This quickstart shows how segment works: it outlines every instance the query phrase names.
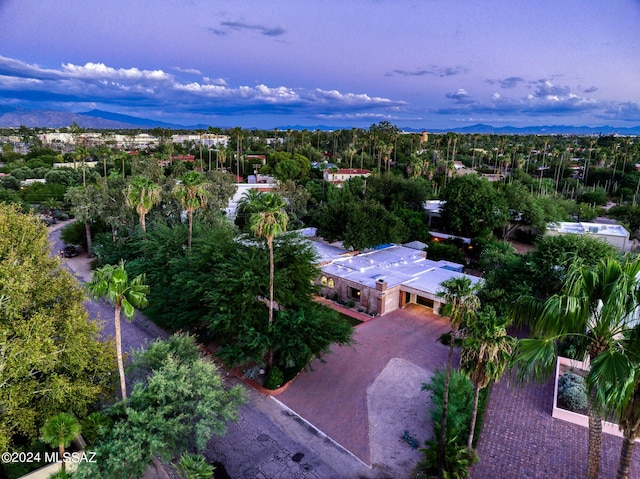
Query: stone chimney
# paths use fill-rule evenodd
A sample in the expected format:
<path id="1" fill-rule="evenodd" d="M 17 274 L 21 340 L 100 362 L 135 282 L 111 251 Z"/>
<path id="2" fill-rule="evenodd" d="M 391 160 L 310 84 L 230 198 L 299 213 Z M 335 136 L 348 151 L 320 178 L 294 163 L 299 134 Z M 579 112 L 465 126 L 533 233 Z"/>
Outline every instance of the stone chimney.
<path id="1" fill-rule="evenodd" d="M 379 291 L 385 291 L 387 288 L 387 282 L 382 278 L 381 278 L 376 281 L 376 290 Z"/>

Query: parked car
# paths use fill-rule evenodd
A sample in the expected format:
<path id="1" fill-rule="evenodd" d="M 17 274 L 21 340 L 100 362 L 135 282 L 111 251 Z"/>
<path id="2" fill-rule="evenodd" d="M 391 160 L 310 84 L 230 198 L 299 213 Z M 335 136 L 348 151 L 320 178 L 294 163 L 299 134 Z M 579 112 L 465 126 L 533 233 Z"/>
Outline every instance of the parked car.
<path id="1" fill-rule="evenodd" d="M 70 258 L 74 257 L 78 255 L 78 253 L 74 245 L 69 245 L 64 248 L 63 253 L 64 253 L 64 257 L 69 258 Z"/>

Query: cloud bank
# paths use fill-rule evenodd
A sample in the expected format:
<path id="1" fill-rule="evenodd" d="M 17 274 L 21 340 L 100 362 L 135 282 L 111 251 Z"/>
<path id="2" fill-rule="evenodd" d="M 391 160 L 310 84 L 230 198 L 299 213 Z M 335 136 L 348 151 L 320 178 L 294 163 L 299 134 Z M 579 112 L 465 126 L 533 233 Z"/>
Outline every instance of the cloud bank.
<path id="1" fill-rule="evenodd" d="M 59 69 L 48 69 L 0 56 L 0 96 L 26 102 L 67 104 L 69 108 L 82 109 L 84 105 L 93 107 L 97 104 L 108 110 L 109 105 L 144 110 L 162 110 L 168 113 L 227 115 L 280 113 L 284 114 L 301 113 L 311 117 L 338 113 L 369 112 L 373 115 L 383 114 L 385 110 L 403 108 L 407 103 L 362 93 L 355 93 L 317 88 L 309 89 L 284 86 L 270 86 L 263 84 L 230 86 L 224 79 L 214 79 L 203 76 L 197 81 L 185 81 L 170 73 L 160 70 L 148 70 L 136 68 L 114 68 L 101 63 L 89 62 L 82 66 L 64 62 Z M 174 68 L 179 73 L 185 73 L 190 76 L 203 74 L 194 69 Z"/>
<path id="2" fill-rule="evenodd" d="M 53 109 L 79 112 L 96 108 L 144 117 L 174 121 L 178 118 L 189 118 L 204 122 L 224 118 L 229 122 L 251 126 L 274 121 L 313 125 L 320 120 L 343 126 L 362 126 L 378 121 L 391 121 L 403 126 L 425 127 L 461 121 L 518 122 L 581 121 L 585 124 L 610 122 L 627 123 L 640 121 L 640 103 L 631 101 L 623 102 L 605 101 L 592 96 L 600 90 L 595 86 L 584 88 L 563 83 L 560 74 L 544 78 L 528 78 L 525 74 L 474 81 L 468 80 L 469 72 L 461 67 L 432 67 L 422 70 L 396 70 L 383 76 L 401 84 L 415 77 L 431 78 L 429 85 L 439 86 L 432 92 L 427 86 L 422 97 L 407 95 L 407 99 L 393 99 L 365 92 L 357 93 L 328 88 L 269 85 L 258 80 L 253 84 L 230 84 L 225 78 L 208 76 L 196 68 L 171 66 L 169 70 L 111 66 L 100 62 L 88 62 L 83 65 L 63 63 L 57 68 L 47 68 L 0 55 L 0 103 L 40 109 Z M 229 28 L 252 28 L 266 35 L 266 30 L 256 25 L 237 26 L 234 22 Z"/>

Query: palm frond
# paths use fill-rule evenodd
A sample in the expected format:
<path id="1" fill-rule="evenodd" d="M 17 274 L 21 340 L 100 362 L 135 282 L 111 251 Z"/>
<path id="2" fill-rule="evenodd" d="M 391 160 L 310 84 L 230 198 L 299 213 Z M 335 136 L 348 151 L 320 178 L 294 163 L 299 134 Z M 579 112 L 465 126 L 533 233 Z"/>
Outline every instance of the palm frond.
<path id="1" fill-rule="evenodd" d="M 522 381 L 533 379 L 540 382 L 550 376 L 555 369 L 557 354 L 556 338 L 527 338 L 519 341 L 511 361 L 510 367 L 516 371 L 518 378 Z"/>

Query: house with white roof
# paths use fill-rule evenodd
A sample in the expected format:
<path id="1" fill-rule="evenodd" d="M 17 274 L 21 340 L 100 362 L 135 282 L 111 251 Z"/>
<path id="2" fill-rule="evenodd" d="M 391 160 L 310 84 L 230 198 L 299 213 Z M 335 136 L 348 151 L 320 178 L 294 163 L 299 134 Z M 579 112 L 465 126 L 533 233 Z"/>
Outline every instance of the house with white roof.
<path id="1" fill-rule="evenodd" d="M 442 291 L 441 282 L 459 276 L 469 277 L 472 283 L 479 283 L 482 279 L 464 274 L 462 265 L 445 261 L 433 261 L 426 258 L 426 253 L 420 248 L 416 249 L 403 245 L 386 245 L 378 249 L 362 253 L 348 252 L 330 245 L 314 242 L 317 251 L 322 260 L 320 264 L 321 274 L 317 281 L 322 295 L 330 298 L 335 297 L 345 302 L 353 302 L 357 308 L 371 315 L 383 315 L 414 302 L 432 308 L 437 315 L 443 300 L 437 294 Z"/>
<path id="2" fill-rule="evenodd" d="M 567 234 L 589 235 L 602 240 L 618 248 L 623 251 L 628 251 L 632 248 L 629 239 L 629 233 L 623 226 L 616 224 L 586 223 L 585 222 L 560 222 L 547 225 L 546 235 L 553 236 Z"/>

